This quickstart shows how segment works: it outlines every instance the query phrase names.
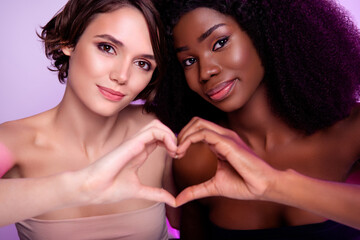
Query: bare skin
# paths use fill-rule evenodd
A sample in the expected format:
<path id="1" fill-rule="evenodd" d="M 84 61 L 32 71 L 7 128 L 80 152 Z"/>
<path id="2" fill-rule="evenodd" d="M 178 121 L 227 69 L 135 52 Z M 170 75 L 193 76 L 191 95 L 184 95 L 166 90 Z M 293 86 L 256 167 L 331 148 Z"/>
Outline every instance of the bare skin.
<path id="1" fill-rule="evenodd" d="M 169 182 L 171 162 L 167 161 L 168 153 L 173 157 L 176 150 L 175 135 L 152 115 L 144 113 L 142 106 L 128 105 L 142 91 L 149 82 L 156 66 L 148 29 L 143 15 L 137 9 L 125 6 L 111 12 L 97 15 L 90 23 L 80 38 L 75 48 L 64 47 L 63 52 L 70 57 L 69 74 L 64 97 L 58 106 L 46 112 L 28 118 L 0 124 L 0 140 L 11 154 L 11 159 L 0 158 L 8 167 L 4 176 L 0 181 L 2 208 L 0 226 L 31 217 L 42 219 L 61 219 L 78 218 L 124 212 L 149 207 L 157 201 L 163 201 L 175 206 L 175 198 L 163 189 Z M 120 99 L 118 95 L 103 90 L 105 88 L 122 93 Z"/>
<path id="2" fill-rule="evenodd" d="M 274 228 L 286 225 L 299 225 L 322 222 L 328 218 L 359 228 L 357 205 L 353 196 L 359 192 L 359 187 L 343 184 L 339 187 L 338 182 L 345 182 L 354 164 L 360 157 L 360 145 L 358 139 L 360 132 L 360 107 L 355 107 L 350 116 L 327 129 L 322 130 L 308 136 L 290 127 L 272 113 L 266 95 L 266 90 L 261 82 L 264 70 L 250 40 L 232 18 L 210 9 L 198 8 L 182 16 L 174 29 L 175 47 L 178 51 L 178 59 L 184 66 L 185 77 L 190 88 L 212 104 L 227 113 L 227 119 L 217 125 L 198 118 L 193 119 L 180 133 L 178 137 L 180 159 L 174 162 L 174 170 L 175 180 L 180 190 L 196 184 L 200 185 L 189 188 L 178 196 L 177 203 L 182 204 L 191 200 L 211 196 L 227 196 L 204 198 L 184 205 L 182 216 L 182 238 L 187 239 L 195 236 L 199 239 L 206 238 L 206 230 L 201 227 L 208 218 L 218 226 L 228 229 L 253 229 Z M 345 203 L 352 204 L 349 208 L 333 207 Z M 328 189 L 322 186 L 328 181 L 332 181 Z M 210 31 L 204 38 L 199 37 Z M 317 180 L 328 180 L 323 182 Z"/>

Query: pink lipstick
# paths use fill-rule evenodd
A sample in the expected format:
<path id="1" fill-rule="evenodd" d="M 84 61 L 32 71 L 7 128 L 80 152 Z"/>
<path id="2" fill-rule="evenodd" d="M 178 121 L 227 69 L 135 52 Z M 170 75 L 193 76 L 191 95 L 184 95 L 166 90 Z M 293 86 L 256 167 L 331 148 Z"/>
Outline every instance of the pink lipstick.
<path id="1" fill-rule="evenodd" d="M 111 101 L 120 101 L 125 95 L 120 92 L 112 90 L 112 89 L 104 87 L 97 85 L 98 88 L 101 94 L 107 99 Z"/>
<path id="2" fill-rule="evenodd" d="M 210 90 L 206 93 L 209 97 L 211 99 L 215 101 L 220 101 L 224 99 L 229 95 L 236 83 L 237 79 L 233 79 L 235 80 L 228 81 L 221 83 L 215 87 Z"/>

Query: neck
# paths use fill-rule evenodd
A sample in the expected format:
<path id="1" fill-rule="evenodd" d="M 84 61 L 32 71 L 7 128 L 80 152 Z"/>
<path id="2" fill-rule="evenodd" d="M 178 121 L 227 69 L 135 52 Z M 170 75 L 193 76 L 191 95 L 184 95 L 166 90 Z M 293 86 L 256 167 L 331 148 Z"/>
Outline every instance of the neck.
<path id="1" fill-rule="evenodd" d="M 272 112 L 267 96 L 264 84 L 261 84 L 252 97 L 242 108 L 228 114 L 228 121 L 229 127 L 239 134 L 240 137 L 252 148 L 259 153 L 269 151 L 279 144 L 284 144 L 300 134 L 296 130 L 289 127 L 288 125 Z"/>
<path id="2" fill-rule="evenodd" d="M 102 116 L 92 111 L 88 108 L 79 100 L 75 94 L 71 94 L 71 90 L 66 89 L 64 97 L 55 110 L 56 111 L 54 121 L 58 134 L 63 137 L 67 144 L 72 143 L 73 145 L 82 149 L 86 152 L 93 151 L 100 151 L 105 145 L 112 135 L 117 124 L 119 114 L 111 116 Z"/>

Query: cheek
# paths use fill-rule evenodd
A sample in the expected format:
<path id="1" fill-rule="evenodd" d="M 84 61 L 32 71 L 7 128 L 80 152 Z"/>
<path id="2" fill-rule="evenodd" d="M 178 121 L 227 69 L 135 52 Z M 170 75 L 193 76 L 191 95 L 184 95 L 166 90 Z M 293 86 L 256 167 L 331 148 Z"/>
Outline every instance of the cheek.
<path id="1" fill-rule="evenodd" d="M 130 80 L 129 83 L 134 94 L 136 95 L 140 93 L 149 83 L 151 80 L 152 74 L 149 74 L 137 73 L 132 75 Z"/>
<path id="2" fill-rule="evenodd" d="M 83 61 L 82 65 L 83 69 L 88 75 L 96 77 L 97 76 L 101 76 L 105 74 L 110 71 L 109 70 L 110 66 L 112 66 L 110 62 L 108 62 L 106 58 L 92 57 L 94 56 L 89 55 L 88 57 L 83 59 Z"/>
<path id="3" fill-rule="evenodd" d="M 107 59 L 99 57 L 99 56 L 95 54 L 92 50 L 88 50 L 86 51 L 82 49 L 79 49 L 79 50 L 72 60 L 73 74 L 75 74 L 78 76 L 83 76 L 87 78 L 92 77 L 102 76 L 103 74 L 107 72 L 107 68 L 112 65 L 109 64 L 111 63 L 107 63 Z"/>
<path id="4" fill-rule="evenodd" d="M 247 67 L 245 66 L 249 63 L 250 55 L 248 49 L 246 49 L 238 47 L 239 48 L 236 48 L 231 51 L 229 51 L 222 61 L 224 64 L 224 62 L 227 63 L 228 66 L 232 66 L 232 68 L 238 68 Z"/>
<path id="5" fill-rule="evenodd" d="M 235 50 L 230 52 L 227 56 L 227 58 L 224 58 L 222 62 L 232 69 L 236 69 L 236 70 L 241 72 L 241 76 L 247 79 L 251 79 L 255 84 L 261 81 L 264 75 L 264 69 L 262 65 L 261 61 L 256 51 L 252 46 L 238 48 Z"/>
<path id="6" fill-rule="evenodd" d="M 192 69 L 185 72 L 185 74 L 186 82 L 190 89 L 193 91 L 198 93 L 200 88 L 198 82 L 195 71 L 195 69 Z"/>

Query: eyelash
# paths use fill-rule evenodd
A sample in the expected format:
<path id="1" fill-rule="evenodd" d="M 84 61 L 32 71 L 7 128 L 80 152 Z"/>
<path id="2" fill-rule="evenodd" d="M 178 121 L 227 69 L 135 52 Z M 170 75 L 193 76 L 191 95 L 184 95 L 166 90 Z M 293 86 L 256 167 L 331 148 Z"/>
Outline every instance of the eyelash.
<path id="1" fill-rule="evenodd" d="M 229 39 L 228 35 L 227 37 L 225 37 L 217 41 L 214 45 L 212 49 L 212 51 L 216 51 L 220 49 L 225 46 Z M 192 65 L 196 62 L 196 59 L 194 58 L 188 58 L 183 61 L 182 60 L 182 64 L 184 67 L 188 67 Z M 221 44 L 220 45 L 217 49 L 216 46 L 217 44 Z M 187 62 L 189 61 L 193 61 L 192 62 L 188 64 Z"/>
<path id="2" fill-rule="evenodd" d="M 151 65 L 149 62 L 142 60 L 138 60 L 140 61 L 135 61 L 135 65 L 139 66 L 141 68 L 146 71 L 150 71 L 152 66 Z M 148 67 L 143 67 L 139 65 L 142 64 L 144 64 Z"/>
<path id="3" fill-rule="evenodd" d="M 101 51 L 106 53 L 107 54 L 116 54 L 115 48 L 110 45 L 111 44 L 104 43 L 100 43 L 99 42 L 98 47 Z M 137 61 L 135 61 L 135 65 L 139 66 L 141 68 L 146 71 L 150 71 L 152 66 L 151 65 L 149 62 L 141 60 Z M 145 67 L 143 66 L 140 65 L 145 65 Z M 111 51 L 113 52 L 110 52 Z"/>
<path id="4" fill-rule="evenodd" d="M 99 42 L 98 47 L 101 51 L 106 53 L 109 54 L 116 54 L 116 52 L 114 48 L 114 46 L 113 48 L 110 44 L 106 43 L 100 43 Z M 112 50 L 114 52 L 109 52 Z"/>
<path id="5" fill-rule="evenodd" d="M 182 65 L 185 67 L 189 67 L 190 66 L 196 62 L 196 59 L 194 58 L 189 58 L 185 59 L 183 62 L 182 60 Z M 192 61 L 192 63 L 188 64 L 185 62 L 189 62 L 187 61 Z"/>
<path id="6" fill-rule="evenodd" d="M 228 35 L 227 37 L 225 37 L 217 41 L 214 45 L 212 49 L 214 51 L 215 51 L 223 47 L 224 46 L 225 46 L 229 39 Z M 220 47 L 216 48 L 217 43 L 218 44 L 220 44 Z"/>

